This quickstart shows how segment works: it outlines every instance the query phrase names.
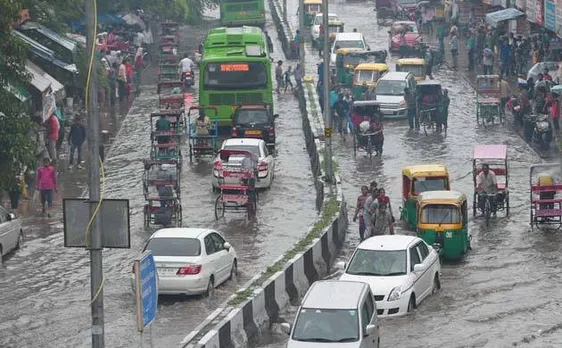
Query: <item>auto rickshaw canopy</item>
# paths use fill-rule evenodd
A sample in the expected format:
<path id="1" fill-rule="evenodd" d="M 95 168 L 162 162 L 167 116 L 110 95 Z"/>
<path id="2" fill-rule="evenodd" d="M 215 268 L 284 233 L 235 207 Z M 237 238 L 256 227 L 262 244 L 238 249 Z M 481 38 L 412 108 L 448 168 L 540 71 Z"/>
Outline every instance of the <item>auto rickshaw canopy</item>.
<path id="1" fill-rule="evenodd" d="M 419 165 L 408 166 L 402 169 L 402 174 L 410 178 L 423 177 L 431 177 L 448 176 L 448 171 L 446 166 L 438 164 L 425 164 Z"/>
<path id="2" fill-rule="evenodd" d="M 372 86 L 376 86 L 377 81 L 387 72 L 389 71 L 389 67 L 385 64 L 381 63 L 361 63 L 355 67 L 354 78 L 354 85 Z"/>
<path id="3" fill-rule="evenodd" d="M 396 61 L 396 66 L 413 65 L 417 66 L 424 65 L 425 67 L 426 63 L 425 60 L 422 58 L 401 58 Z"/>
<path id="4" fill-rule="evenodd" d="M 322 0 L 304 0 L 304 5 L 322 5 Z"/>
<path id="5" fill-rule="evenodd" d="M 381 63 L 361 63 L 355 68 L 356 72 L 357 70 L 362 71 L 372 71 L 385 72 L 389 70 L 389 68 L 387 64 Z"/>
<path id="6" fill-rule="evenodd" d="M 418 197 L 418 201 L 420 205 L 429 204 L 456 204 L 460 205 L 468 200 L 467 199 L 466 195 L 457 191 L 452 190 L 448 191 L 426 191 L 421 193 Z"/>

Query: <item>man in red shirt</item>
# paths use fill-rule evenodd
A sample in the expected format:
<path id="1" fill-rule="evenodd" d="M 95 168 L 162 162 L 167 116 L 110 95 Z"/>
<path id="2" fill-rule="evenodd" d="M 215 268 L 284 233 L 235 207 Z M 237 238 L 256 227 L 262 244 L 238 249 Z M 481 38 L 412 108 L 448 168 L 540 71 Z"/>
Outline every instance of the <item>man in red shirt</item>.
<path id="1" fill-rule="evenodd" d="M 47 149 L 52 163 L 55 163 L 57 159 L 57 155 L 56 150 L 57 142 L 59 138 L 60 126 L 58 119 L 54 113 L 53 113 L 46 122 L 47 142 Z"/>

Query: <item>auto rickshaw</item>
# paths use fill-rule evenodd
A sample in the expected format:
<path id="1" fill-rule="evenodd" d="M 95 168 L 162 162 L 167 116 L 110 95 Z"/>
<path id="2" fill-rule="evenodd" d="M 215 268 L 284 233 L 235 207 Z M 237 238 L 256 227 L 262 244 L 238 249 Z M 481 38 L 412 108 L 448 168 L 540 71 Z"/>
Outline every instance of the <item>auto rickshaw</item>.
<path id="1" fill-rule="evenodd" d="M 322 0 L 304 0 L 304 16 L 305 26 L 312 26 L 313 21 L 316 14 L 322 12 Z M 298 10 L 297 13 L 298 15 Z"/>
<path id="2" fill-rule="evenodd" d="M 438 244 L 440 256 L 445 260 L 454 261 L 461 259 L 466 252 L 470 249 L 470 235 L 468 227 L 467 197 L 462 193 L 455 191 L 427 191 L 420 194 L 418 198 L 418 213 L 417 236 L 430 245 Z"/>
<path id="3" fill-rule="evenodd" d="M 403 58 L 397 60 L 396 65 L 396 71 L 400 71 L 409 72 L 413 75 L 416 81 L 424 81 L 426 78 L 426 63 L 424 59 L 420 58 Z"/>
<path id="4" fill-rule="evenodd" d="M 417 227 L 417 208 L 418 204 L 417 199 L 421 192 L 430 191 L 450 190 L 450 183 L 448 170 L 444 165 L 432 164 L 423 164 L 410 166 L 403 168 L 402 173 L 403 182 L 402 183 L 402 200 L 403 205 L 400 209 L 401 213 L 400 219 L 406 222 L 413 229 Z"/>
<path id="5" fill-rule="evenodd" d="M 354 97 L 358 100 L 361 96 L 364 93 L 371 87 L 376 87 L 377 82 L 379 78 L 383 76 L 389 69 L 387 65 L 382 63 L 363 63 L 358 65 L 357 65 L 354 71 L 353 84 L 353 93 Z"/>
<path id="6" fill-rule="evenodd" d="M 337 82 L 345 87 L 351 88 L 353 84 L 353 75 L 355 67 L 361 63 L 369 52 L 361 49 L 349 48 L 341 48 L 336 51 L 336 76 Z"/>

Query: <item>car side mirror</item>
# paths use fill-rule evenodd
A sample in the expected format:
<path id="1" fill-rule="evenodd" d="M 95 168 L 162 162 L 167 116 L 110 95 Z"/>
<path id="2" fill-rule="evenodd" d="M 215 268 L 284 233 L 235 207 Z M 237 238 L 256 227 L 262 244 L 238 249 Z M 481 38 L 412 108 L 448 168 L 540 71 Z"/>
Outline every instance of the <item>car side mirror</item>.
<path id="1" fill-rule="evenodd" d="M 340 261 L 336 263 L 335 266 L 336 269 L 345 270 L 346 266 L 346 262 L 342 261 Z"/>
<path id="2" fill-rule="evenodd" d="M 231 246 L 231 245 L 229 242 L 225 242 L 223 245 L 224 249 L 228 251 L 230 250 Z"/>
<path id="3" fill-rule="evenodd" d="M 281 326 L 281 331 L 288 335 L 290 335 L 291 329 L 291 325 L 288 323 L 281 323 L 280 328 Z"/>
<path id="4" fill-rule="evenodd" d="M 279 114 L 274 114 L 273 116 L 274 118 L 278 118 L 279 116 Z"/>
<path id="5" fill-rule="evenodd" d="M 368 324 L 365 329 L 365 332 L 364 337 L 373 335 L 376 331 L 376 325 Z"/>
<path id="6" fill-rule="evenodd" d="M 11 213 L 9 213 L 8 216 L 8 221 L 16 220 L 16 218 L 15 214 Z"/>
<path id="7" fill-rule="evenodd" d="M 370 46 L 367 46 L 367 51 L 371 51 L 371 50 Z"/>
<path id="8" fill-rule="evenodd" d="M 421 264 L 416 264 L 415 266 L 414 264 L 413 272 L 415 273 L 419 273 L 424 271 L 424 266 Z"/>
<path id="9" fill-rule="evenodd" d="M 434 243 L 432 246 L 435 251 L 439 252 L 441 248 L 441 244 L 438 243 Z"/>

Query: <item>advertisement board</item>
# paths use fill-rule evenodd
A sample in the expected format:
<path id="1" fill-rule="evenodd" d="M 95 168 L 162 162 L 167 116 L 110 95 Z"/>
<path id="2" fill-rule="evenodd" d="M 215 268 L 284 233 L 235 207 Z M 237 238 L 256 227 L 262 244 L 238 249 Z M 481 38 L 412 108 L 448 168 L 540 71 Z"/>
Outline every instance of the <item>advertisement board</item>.
<path id="1" fill-rule="evenodd" d="M 544 4 L 543 0 L 537 0 L 536 3 L 536 23 L 541 26 L 544 26 Z"/>
<path id="2" fill-rule="evenodd" d="M 556 32 L 556 3 L 552 0 L 544 0 L 544 27 L 548 30 L 555 32 Z"/>
<path id="3" fill-rule="evenodd" d="M 555 1 L 556 5 L 556 34 L 560 36 L 561 34 L 562 36 L 562 0 L 557 0 Z"/>
<path id="4" fill-rule="evenodd" d="M 536 0 L 527 0 L 526 3 L 526 13 L 528 21 L 533 22 L 531 23 L 536 23 Z M 541 1 L 543 0 L 538 0 Z"/>

